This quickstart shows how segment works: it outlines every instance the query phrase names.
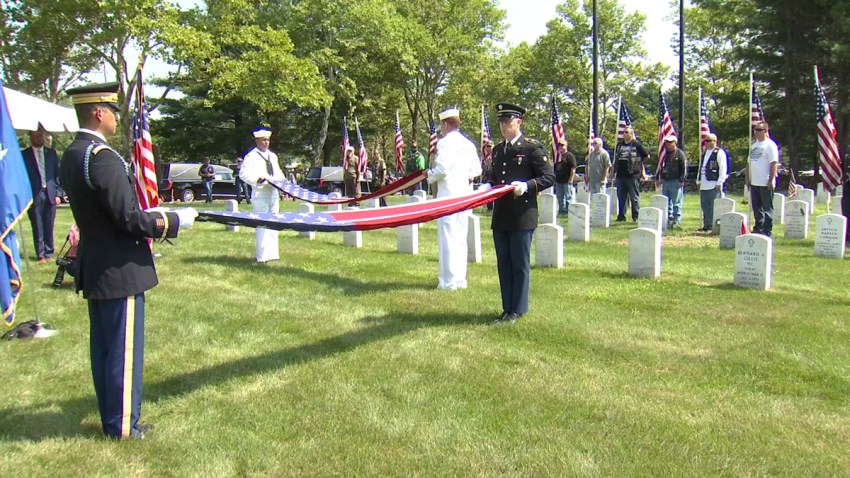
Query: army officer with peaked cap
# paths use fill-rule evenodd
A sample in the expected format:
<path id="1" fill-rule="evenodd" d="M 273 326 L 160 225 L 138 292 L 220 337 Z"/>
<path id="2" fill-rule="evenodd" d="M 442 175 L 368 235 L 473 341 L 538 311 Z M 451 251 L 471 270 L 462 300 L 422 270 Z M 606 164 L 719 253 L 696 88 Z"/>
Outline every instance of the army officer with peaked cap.
<path id="1" fill-rule="evenodd" d="M 175 238 L 179 229 L 191 227 L 197 214 L 194 209 L 186 208 L 173 212 L 143 211 L 139 207 L 131 165 L 107 144 L 106 137 L 115 134 L 118 123 L 118 82 L 70 89 L 66 91 L 72 98 L 80 126 L 77 136 L 64 153 L 60 166 L 60 181 L 68 196 L 73 215 L 81 233 L 76 261 L 79 269 L 75 277 L 77 291 L 82 290 L 89 308 L 91 368 L 103 430 L 106 435 L 114 439 L 143 438 L 148 427 L 139 423 L 141 405 L 144 338 L 144 292 L 156 286 L 158 282 L 148 238 Z"/>
<path id="2" fill-rule="evenodd" d="M 504 196 L 495 201 L 492 220 L 492 225 L 501 293 L 503 313 L 492 323 L 515 322 L 529 310 L 530 251 L 533 234 L 538 222 L 537 194 L 553 185 L 555 180 L 553 168 L 546 155 L 543 145 L 538 141 L 525 138 L 521 130 L 525 109 L 513 104 L 503 103 L 497 105 L 500 130 L 504 140 L 494 147 L 488 185 L 512 185 L 515 193 Z"/>

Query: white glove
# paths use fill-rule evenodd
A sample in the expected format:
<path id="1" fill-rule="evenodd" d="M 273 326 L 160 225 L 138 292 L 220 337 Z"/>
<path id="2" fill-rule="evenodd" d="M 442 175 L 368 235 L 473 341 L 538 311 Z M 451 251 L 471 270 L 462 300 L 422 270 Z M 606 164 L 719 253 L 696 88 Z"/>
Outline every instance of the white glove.
<path id="1" fill-rule="evenodd" d="M 514 187 L 514 192 L 515 196 L 521 196 L 525 194 L 528 190 L 528 186 L 526 182 L 518 181 L 513 181 L 510 185 Z"/>
<path id="2" fill-rule="evenodd" d="M 195 219 L 198 215 L 197 211 L 194 208 L 188 207 L 185 208 L 177 209 L 173 212 L 178 216 L 179 222 L 179 229 L 186 229 L 191 228 L 193 224 Z"/>
<path id="3" fill-rule="evenodd" d="M 146 209 L 147 210 L 144 211 L 153 213 L 156 212 L 162 213 L 163 212 L 169 212 L 171 208 L 159 206 L 158 207 L 154 207 Z"/>
<path id="4" fill-rule="evenodd" d="M 489 190 L 493 187 L 488 183 L 481 183 L 476 189 L 477 192 L 484 192 Z"/>

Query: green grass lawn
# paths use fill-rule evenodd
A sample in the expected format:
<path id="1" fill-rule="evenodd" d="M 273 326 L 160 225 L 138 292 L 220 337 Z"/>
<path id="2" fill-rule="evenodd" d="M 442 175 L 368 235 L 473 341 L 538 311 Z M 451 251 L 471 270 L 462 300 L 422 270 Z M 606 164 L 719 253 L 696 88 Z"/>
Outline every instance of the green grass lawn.
<path id="1" fill-rule="evenodd" d="M 32 290 L 40 318 L 60 331 L 47 340 L 0 342 L 0 476 L 716 476 L 850 476 L 850 299 L 846 261 L 813 258 L 813 228 L 810 240 L 786 240 L 777 225 L 773 287 L 766 293 L 734 287 L 734 251 L 720 251 L 717 238 L 694 233 L 700 227 L 698 195 L 687 195 L 683 231 L 672 231 L 664 241 L 662 277 L 652 281 L 627 276 L 629 222 L 593 232 L 590 244 L 565 243 L 565 268 L 532 271 L 531 312 L 515 325 L 487 326 L 501 311 L 489 215 L 481 209 L 484 263 L 469 265 L 469 290 L 437 291 L 436 224 L 421 228 L 419 256 L 397 254 L 395 230 L 366 231 L 362 250 L 342 246 L 342 233 L 321 233 L 311 242 L 291 232 L 280 233 L 281 262 L 255 265 L 253 231 L 226 232 L 223 225 L 199 222 L 171 245 L 157 246 L 160 285 L 147 294 L 145 386 L 142 417 L 157 427 L 144 441 L 115 442 L 102 438 L 89 368 L 87 307 L 71 288 L 51 289 L 55 265 L 30 264 L 17 320 L 33 318 Z M 73 218 L 64 207 L 57 214 L 57 237 L 63 236 Z M 296 210 L 296 203 L 285 201 L 282 209 Z"/>

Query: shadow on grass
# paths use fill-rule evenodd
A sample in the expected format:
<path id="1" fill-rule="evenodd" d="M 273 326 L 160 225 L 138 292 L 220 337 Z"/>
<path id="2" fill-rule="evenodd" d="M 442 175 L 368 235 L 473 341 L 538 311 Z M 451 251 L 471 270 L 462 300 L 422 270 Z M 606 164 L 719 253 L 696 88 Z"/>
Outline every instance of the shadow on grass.
<path id="1" fill-rule="evenodd" d="M 492 319 L 491 315 L 456 314 L 446 315 L 405 313 L 361 318 L 361 328 L 311 343 L 239 359 L 173 376 L 157 382 L 144 384 L 144 402 L 166 400 L 188 394 L 205 387 L 218 385 L 232 380 L 275 371 L 292 365 L 326 358 L 353 351 L 357 348 L 407 334 L 421 328 L 461 325 L 486 324 Z M 64 437 L 97 438 L 101 436 L 99 429 L 80 424 L 85 417 L 96 412 L 96 399 L 93 393 L 86 396 L 55 402 L 47 402 L 19 408 L 11 407 L 0 409 L 0 443 L 7 441 L 37 441 Z"/>
<path id="2" fill-rule="evenodd" d="M 209 263 L 227 267 L 243 269 L 254 273 L 269 274 L 278 277 L 284 277 L 288 280 L 312 281 L 341 290 L 344 294 L 353 295 L 362 295 L 376 292 L 408 290 L 430 290 L 434 289 L 433 281 L 423 282 L 401 282 L 397 277 L 391 281 L 369 280 L 363 280 L 338 274 L 324 272 L 312 271 L 297 267 L 283 265 L 279 262 L 273 262 L 266 264 L 259 264 L 253 259 L 243 257 L 221 256 L 206 256 L 182 260 L 188 264 Z M 356 272 L 352 270 L 351 275 L 355 276 Z"/>

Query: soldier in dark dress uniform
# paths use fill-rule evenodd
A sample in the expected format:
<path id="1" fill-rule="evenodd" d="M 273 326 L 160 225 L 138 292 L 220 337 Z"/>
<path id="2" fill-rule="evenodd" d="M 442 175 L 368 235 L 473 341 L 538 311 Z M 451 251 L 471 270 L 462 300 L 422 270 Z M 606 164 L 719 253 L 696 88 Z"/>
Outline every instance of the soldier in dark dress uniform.
<path id="1" fill-rule="evenodd" d="M 80 126 L 77 136 L 64 153 L 60 166 L 60 181 L 67 193 L 74 218 L 80 230 L 77 260 L 79 271 L 75 278 L 77 291 L 82 290 L 89 307 L 91 368 L 104 433 L 113 439 L 142 438 L 148 426 L 139 424 L 142 390 L 142 372 L 144 341 L 144 292 L 158 284 L 148 238 L 176 238 L 178 228 L 190 228 L 197 213 L 191 208 L 170 212 L 149 212 L 140 210 L 130 164 L 107 145 L 105 137 L 115 134 L 118 118 L 118 83 L 110 83 L 67 90 L 75 106 Z"/>
<path id="2" fill-rule="evenodd" d="M 508 184 L 515 187 L 514 192 L 495 201 L 492 219 L 492 225 L 499 275 L 503 313 L 492 323 L 515 322 L 529 309 L 530 251 L 533 234 L 538 222 L 537 194 L 553 185 L 555 180 L 553 168 L 547 157 L 542 143 L 524 137 L 520 129 L 525 110 L 518 106 L 504 103 L 497 105 L 500 128 L 504 140 L 494 148 L 490 173 L 485 175 L 490 185 Z"/>

